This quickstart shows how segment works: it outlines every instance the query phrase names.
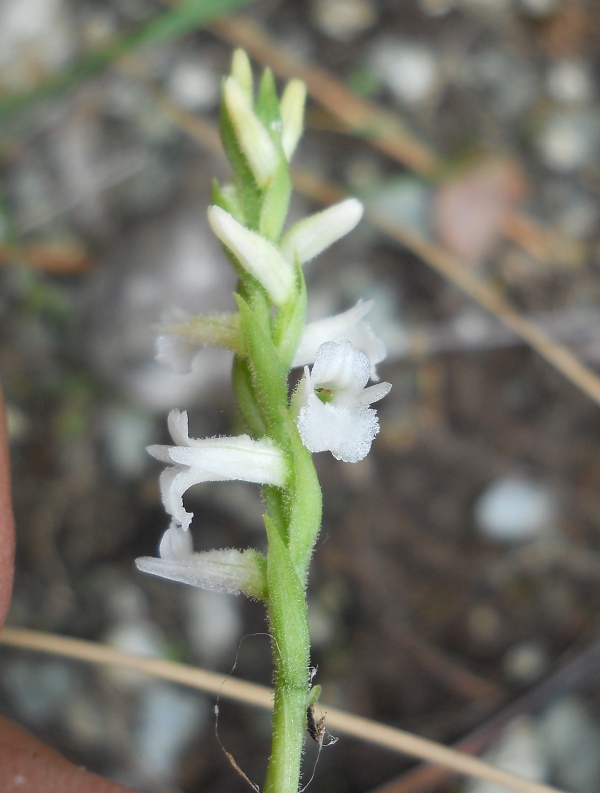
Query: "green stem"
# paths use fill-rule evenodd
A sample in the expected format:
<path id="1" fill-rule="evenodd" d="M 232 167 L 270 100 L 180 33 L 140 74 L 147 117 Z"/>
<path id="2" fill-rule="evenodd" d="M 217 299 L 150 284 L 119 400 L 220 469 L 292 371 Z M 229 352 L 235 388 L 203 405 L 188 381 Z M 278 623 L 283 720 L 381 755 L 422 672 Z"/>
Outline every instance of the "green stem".
<path id="1" fill-rule="evenodd" d="M 308 685 L 305 680 L 303 685 L 294 686 L 278 682 L 275 690 L 272 745 L 268 768 L 262 793 L 298 793 L 306 723 Z M 278 681 L 287 677 L 286 671 L 283 666 L 276 671 Z"/>
<path id="2" fill-rule="evenodd" d="M 268 612 L 275 665 L 275 689 L 272 748 L 264 786 L 263 793 L 298 793 L 301 763 L 306 725 L 306 714 L 309 683 L 308 669 L 310 652 L 306 602 L 304 595 L 304 585 L 296 574 L 289 551 L 271 520 L 266 515 L 265 520 L 269 542 L 267 561 L 267 580 L 269 591 L 269 601 Z"/>

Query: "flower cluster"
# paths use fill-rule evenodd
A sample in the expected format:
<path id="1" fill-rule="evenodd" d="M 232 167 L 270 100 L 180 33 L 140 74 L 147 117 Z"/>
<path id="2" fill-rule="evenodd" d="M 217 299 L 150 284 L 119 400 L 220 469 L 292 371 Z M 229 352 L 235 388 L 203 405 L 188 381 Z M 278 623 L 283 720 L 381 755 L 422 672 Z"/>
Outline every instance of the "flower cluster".
<path id="1" fill-rule="evenodd" d="M 365 458 L 380 427 L 373 405 L 389 392 L 390 383 L 367 384 L 377 380 L 377 367 L 386 351 L 366 320 L 372 303 L 360 301 L 342 314 L 306 323 L 306 286 L 302 266 L 355 228 L 363 213 L 362 204 L 352 197 L 284 229 L 292 189 L 289 162 L 302 132 L 305 89 L 301 82 L 291 81 L 278 99 L 273 75 L 266 69 L 254 97 L 252 71 L 245 53 L 235 52 L 230 76 L 224 79 L 221 108 L 221 139 L 234 174 L 232 184 L 215 185 L 208 219 L 239 279 L 234 297 L 238 311 L 191 317 L 176 310 L 162 323 L 157 357 L 179 371 L 188 369 L 198 348 L 209 345 L 234 352 L 232 381 L 245 434 L 230 437 L 190 438 L 187 414 L 173 409 L 167 421 L 173 444 L 149 447 L 150 454 L 167 465 L 160 478 L 161 496 L 171 522 L 160 543 L 158 558 L 138 558 L 138 569 L 164 578 L 215 591 L 248 596 L 265 601 L 274 654 L 274 693 L 272 749 L 262 793 L 298 793 L 307 711 L 319 695 L 309 676 L 310 644 L 305 591 L 309 565 L 321 525 L 322 500 L 312 453 L 329 451 L 338 459 L 353 463 Z M 190 530 L 193 515 L 184 508 L 184 495 L 195 484 L 239 479 L 262 486 L 267 551 L 223 549 L 194 553 Z M 290 387 L 289 376 L 293 367 L 304 367 L 296 389 Z"/>
<path id="2" fill-rule="evenodd" d="M 306 324 L 302 266 L 355 228 L 364 213 L 360 202 L 352 197 L 298 222 L 282 234 L 283 221 L 267 217 L 264 207 L 277 214 L 269 194 L 288 172 L 288 163 L 301 134 L 305 91 L 301 82 L 291 81 L 279 102 L 279 122 L 266 124 L 252 98 L 252 77 L 246 56 L 235 53 L 231 75 L 223 82 L 224 143 L 232 164 L 242 159 L 262 200 L 262 210 L 251 224 L 248 219 L 255 209 L 238 185 L 226 185 L 216 191 L 217 203 L 208 209 L 208 221 L 240 277 L 239 311 L 194 317 L 175 311 L 163 321 L 157 343 L 157 358 L 177 371 L 189 370 L 198 347 L 213 346 L 233 350 L 259 395 L 263 393 L 262 383 L 255 383 L 257 365 L 252 356 L 276 357 L 285 369 L 304 366 L 304 375 L 285 406 L 304 445 L 311 453 L 329 451 L 339 460 L 355 462 L 365 458 L 379 429 L 377 414 L 371 405 L 389 393 L 390 383 L 367 386 L 369 379 L 377 380 L 377 365 L 385 357 L 385 348 L 365 319 L 373 304 L 361 301 L 343 313 Z M 158 559 L 138 559 L 138 567 L 147 572 L 209 589 L 260 596 L 264 589 L 264 558 L 256 552 L 222 551 L 194 554 L 188 530 L 194 516 L 183 508 L 183 495 L 194 484 L 238 479 L 266 486 L 285 487 L 295 461 L 283 442 L 268 432 L 269 417 L 277 412 L 257 403 L 267 419 L 248 424 L 251 435 L 197 439 L 189 437 L 187 413 L 172 410 L 167 421 L 174 445 L 149 447 L 150 454 L 169 465 L 160 476 L 161 497 L 172 522 L 161 543 Z M 254 325 L 267 325 L 267 336 L 257 341 L 246 319 L 261 301 L 260 294 L 267 297 L 267 310 Z M 262 400 L 269 402 L 267 386 Z"/>

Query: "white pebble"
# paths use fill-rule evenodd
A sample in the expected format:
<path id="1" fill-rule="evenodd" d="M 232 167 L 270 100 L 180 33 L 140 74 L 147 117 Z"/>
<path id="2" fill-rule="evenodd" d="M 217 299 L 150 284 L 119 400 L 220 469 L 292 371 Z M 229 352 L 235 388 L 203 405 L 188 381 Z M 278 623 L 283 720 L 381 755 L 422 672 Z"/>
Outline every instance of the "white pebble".
<path id="1" fill-rule="evenodd" d="M 503 671 L 508 679 L 520 685 L 531 684 L 545 672 L 548 666 L 548 657 L 546 651 L 539 643 L 532 641 L 524 641 L 512 646 L 507 650 L 502 660 Z"/>
<path id="2" fill-rule="evenodd" d="M 551 531 L 555 520 L 556 506 L 553 496 L 547 488 L 526 479 L 508 477 L 494 482 L 484 491 L 475 504 L 475 520 L 482 534 L 488 538 L 500 541 L 521 542 L 533 539 Z"/>
<path id="3" fill-rule="evenodd" d="M 600 126 L 596 117 L 586 114 L 570 114 L 563 113 L 549 116 L 537 140 L 542 159 L 549 168 L 560 173 L 569 173 L 590 165 L 597 155 L 597 148 L 600 141 Z"/>
<path id="4" fill-rule="evenodd" d="M 149 777 L 156 776 L 163 782 L 172 782 L 178 775 L 180 754 L 198 730 L 205 725 L 208 715 L 207 703 L 188 690 L 181 690 L 169 685 L 156 684 L 146 689 L 140 711 L 140 724 L 136 738 L 139 759 L 144 771 Z"/>
<path id="5" fill-rule="evenodd" d="M 119 623 L 110 629 L 104 637 L 104 642 L 118 651 L 133 655 L 149 657 L 165 657 L 165 643 L 159 629 L 152 623 L 146 620 L 139 619 Z M 135 690 L 152 685 L 150 679 L 132 670 L 116 667 L 106 666 L 103 671 L 114 683 L 127 690 Z"/>
<path id="6" fill-rule="evenodd" d="M 485 755 L 484 759 L 499 768 L 531 781 L 542 782 L 547 779 L 548 771 L 541 744 L 537 733 L 535 720 L 525 716 L 516 718 L 508 724 L 490 751 Z M 471 780 L 464 788 L 465 793 L 511 793 L 511 789 L 493 782 L 478 780 Z"/>
<path id="7" fill-rule="evenodd" d="M 212 70 L 207 67 L 204 63 L 197 60 L 188 59 L 182 61 L 174 67 L 169 77 L 168 84 L 168 91 L 172 98 L 186 109 L 196 111 L 203 111 L 211 109 L 216 105 L 219 95 L 219 80 Z"/>
<path id="8" fill-rule="evenodd" d="M 437 89 L 439 82 L 439 73 L 438 62 L 430 49 L 422 45 L 394 40 L 378 41 L 370 60 L 372 68 L 378 77 L 400 101 L 411 104 L 422 102 L 430 97 Z"/>
<path id="9" fill-rule="evenodd" d="M 316 0 L 312 5 L 311 11 L 314 24 L 319 30 L 330 38 L 342 42 L 353 41 L 360 35 L 372 27 L 377 22 L 376 6 L 368 0 Z"/>
<path id="10" fill-rule="evenodd" d="M 4 0 L 0 5 L 0 89 L 17 90 L 34 87 L 40 80 L 64 67 L 76 51 L 77 43 L 72 22 L 73 16 L 67 3 L 62 0 Z"/>
<path id="11" fill-rule="evenodd" d="M 545 712 L 540 721 L 540 736 L 548 756 L 551 760 L 557 785 L 574 793 L 596 793 L 600 788 L 600 727 L 581 700 L 573 696 L 564 696 L 553 703 Z"/>
<path id="12" fill-rule="evenodd" d="M 223 660 L 231 661 L 240 639 L 242 628 L 242 620 L 240 611 L 241 599 L 226 595 L 190 588 L 186 593 L 187 626 L 190 642 L 198 654 L 204 664 L 211 666 L 217 665 Z"/>
<path id="13" fill-rule="evenodd" d="M 156 428 L 150 417 L 144 412 L 127 407 L 118 406 L 107 411 L 105 422 L 105 438 L 107 451 L 114 469 L 121 475 L 128 478 L 134 478 L 140 476 L 148 464 L 148 456 L 145 447 L 152 442 Z"/>
<path id="14" fill-rule="evenodd" d="M 557 11 L 561 0 L 520 0 L 520 4 L 523 10 L 524 11 L 532 16 L 540 18 L 552 15 Z"/>
<path id="15" fill-rule="evenodd" d="M 553 63 L 548 72 L 546 80 L 548 92 L 552 99 L 558 102 L 566 104 L 590 102 L 594 94 L 593 81 L 589 69 L 586 65 L 580 62 L 571 60 L 564 60 Z"/>

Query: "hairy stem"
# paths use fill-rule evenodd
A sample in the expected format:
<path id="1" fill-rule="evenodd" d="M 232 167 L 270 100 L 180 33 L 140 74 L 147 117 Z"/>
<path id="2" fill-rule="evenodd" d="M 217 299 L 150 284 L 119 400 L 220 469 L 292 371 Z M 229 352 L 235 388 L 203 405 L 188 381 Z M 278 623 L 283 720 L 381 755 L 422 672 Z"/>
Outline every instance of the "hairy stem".
<path id="1" fill-rule="evenodd" d="M 298 793 L 301 761 L 306 727 L 306 713 L 309 682 L 308 670 L 309 660 L 309 638 L 304 585 L 296 574 L 289 551 L 272 522 L 266 516 L 265 520 L 269 541 L 269 550 L 267 558 L 267 579 L 269 591 L 268 615 L 272 639 L 275 665 L 275 690 L 272 749 L 266 776 L 263 793 Z"/>

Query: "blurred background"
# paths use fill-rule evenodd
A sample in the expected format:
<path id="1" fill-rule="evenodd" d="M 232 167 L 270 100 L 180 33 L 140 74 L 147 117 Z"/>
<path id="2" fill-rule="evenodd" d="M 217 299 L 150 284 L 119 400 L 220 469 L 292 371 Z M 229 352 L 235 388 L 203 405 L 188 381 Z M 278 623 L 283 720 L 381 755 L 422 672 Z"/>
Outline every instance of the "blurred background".
<path id="1" fill-rule="evenodd" d="M 173 306 L 196 312 L 232 308 L 233 276 L 205 221 L 212 178 L 228 179 L 228 167 L 213 144 L 220 85 L 235 45 L 247 46 L 258 75 L 268 60 L 280 84 L 292 74 L 309 80 L 307 130 L 294 161 L 299 185 L 291 217 L 314 211 L 339 188 L 365 200 L 370 216 L 347 238 L 307 267 L 311 318 L 346 309 L 362 297 L 376 300 L 370 321 L 389 349 L 379 374 L 394 387 L 379 409 L 382 429 L 367 460 L 352 466 L 318 455 L 326 511 L 309 590 L 313 656 L 325 702 L 448 744 L 468 739 L 469 748 L 574 793 L 600 790 L 600 701 L 598 695 L 600 576 L 600 475 L 598 406 L 600 351 L 599 203 L 600 183 L 600 6 L 592 0 L 279 0 L 167 3 L 149 0 L 0 0 L 0 373 L 8 407 L 18 545 L 16 579 L 9 624 L 103 642 L 127 651 L 153 654 L 228 673 L 271 684 L 270 651 L 262 605 L 153 579 L 135 571 L 133 558 L 153 554 L 166 523 L 158 491 L 159 465 L 144 452 L 149 443 L 167 442 L 166 415 L 171 408 L 188 409 L 194 437 L 231 432 L 236 422 L 226 353 L 200 351 L 191 376 L 173 375 L 154 361 L 155 324 Z M 213 699 L 174 686 L 4 647 L 0 649 L 0 708 L 75 761 L 147 793 L 244 791 L 215 737 Z M 413 762 L 351 738 L 323 750 L 311 789 L 315 793 L 492 792 L 492 788 L 443 775 L 427 780 L 412 774 Z M 188 494 L 196 548 L 263 546 L 258 489 L 240 482 L 197 487 Z M 218 736 L 251 780 L 262 780 L 269 744 L 269 715 L 223 701 Z M 545 333 L 585 377 L 573 383 L 542 357 Z M 312 744 L 306 754 L 307 780 L 317 755 Z M 513 310 L 526 319 L 516 331 Z"/>

